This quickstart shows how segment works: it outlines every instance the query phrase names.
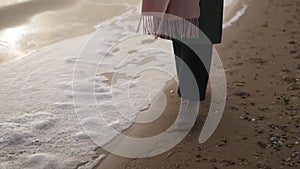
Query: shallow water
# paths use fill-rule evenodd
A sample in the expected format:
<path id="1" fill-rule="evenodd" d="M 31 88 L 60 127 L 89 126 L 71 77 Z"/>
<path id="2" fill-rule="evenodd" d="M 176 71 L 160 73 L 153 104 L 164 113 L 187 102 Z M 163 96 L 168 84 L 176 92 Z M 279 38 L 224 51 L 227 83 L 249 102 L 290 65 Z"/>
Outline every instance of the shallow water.
<path id="1" fill-rule="evenodd" d="M 116 1 L 96 0 L 32 0 L 19 3 L 22 1 L 7 1 L 1 5 L 10 4 L 11 5 L 0 8 L 0 62 L 10 60 L 21 57 L 30 52 L 39 48 L 65 39 L 90 33 L 95 31 L 95 26 L 105 20 L 110 19 L 123 13 L 131 9 L 134 4 L 137 4 L 137 0 L 126 2 L 120 0 Z"/>

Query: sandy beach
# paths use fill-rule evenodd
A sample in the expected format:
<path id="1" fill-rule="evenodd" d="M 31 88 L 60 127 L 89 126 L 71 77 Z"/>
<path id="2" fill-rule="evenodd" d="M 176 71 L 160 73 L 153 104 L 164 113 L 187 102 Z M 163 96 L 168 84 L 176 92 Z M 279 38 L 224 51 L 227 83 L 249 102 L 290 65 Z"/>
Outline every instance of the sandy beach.
<path id="1" fill-rule="evenodd" d="M 201 145 L 198 141 L 200 132 L 205 122 L 211 102 L 211 93 L 209 88 L 206 100 L 202 102 L 195 125 L 182 142 L 167 152 L 150 158 L 124 158 L 106 151 L 101 147 L 110 142 L 116 136 L 109 133 L 111 127 L 131 137 L 142 138 L 154 136 L 165 131 L 174 123 L 179 111 L 180 99 L 176 93 L 177 85 L 175 80 L 164 80 L 174 75 L 171 44 L 161 39 L 155 40 L 151 37 L 133 36 L 122 43 L 118 41 L 125 36 L 135 34 L 136 22 L 127 18 L 128 24 L 117 18 L 125 13 L 129 15 L 139 13 L 139 0 L 123 1 L 119 0 L 25 0 L 7 1 L 0 4 L 0 30 L 0 77 L 1 81 L 0 96 L 0 168 L 11 169 L 19 168 L 30 169 L 48 168 L 63 169 L 67 168 L 90 169 L 221 169 L 262 169 L 299 168 L 300 164 L 300 59 L 299 47 L 300 31 L 300 1 L 267 0 L 263 1 L 256 0 L 234 1 L 225 10 L 223 42 L 215 46 L 226 72 L 227 88 L 227 97 L 225 110 L 221 122 L 212 137 Z M 162 87 L 166 98 L 166 108 L 159 118 L 149 124 L 131 123 L 119 114 L 111 95 L 121 98 L 125 104 L 125 111 L 131 112 L 123 94 L 129 78 L 133 81 L 131 90 L 136 98 L 129 98 L 137 102 L 135 106 L 145 113 L 151 113 L 163 104 L 163 97 L 157 97 L 148 105 L 148 98 L 153 89 Z M 90 51 L 86 57 L 81 55 L 87 42 L 91 39 L 95 30 L 99 30 L 99 46 Z M 97 68 L 92 77 L 74 78 L 75 68 L 79 64 L 84 66 L 77 68 L 78 72 L 84 74 L 89 72 L 91 67 Z M 171 74 L 164 74 L 158 71 L 140 72 L 136 74 L 140 69 L 152 67 L 170 70 Z M 94 108 L 105 115 L 109 124 L 102 122 L 97 111 L 88 111 Z M 84 88 L 77 88 L 76 84 L 81 84 L 85 87 L 89 87 L 90 83 L 94 84 L 92 93 Z M 74 97 L 76 92 L 83 95 L 77 95 L 83 105 L 75 104 Z M 95 96 L 98 105 L 89 104 L 90 96 Z M 104 135 L 98 144 L 93 140 L 99 133 Z M 116 41 L 120 43 L 110 51 L 105 50 Z M 111 92 L 111 85 L 122 86 L 115 89 L 116 93 Z M 104 62 L 98 61 L 103 57 Z M 157 50 L 144 50 L 148 48 Z M 148 106 L 144 107 L 145 102 Z"/>
<path id="2" fill-rule="evenodd" d="M 271 169 L 284 168 L 299 168 L 300 162 L 299 130 L 300 94 L 299 90 L 300 85 L 299 80 L 300 68 L 299 56 L 300 22 L 299 13 L 300 1 L 262 1 L 254 0 L 249 3 L 249 7 L 240 20 L 229 28 L 224 30 L 223 43 L 216 46 L 225 67 L 228 85 L 227 102 L 222 121 L 213 136 L 203 144 L 198 144 L 198 137 L 205 120 L 210 102 L 210 97 L 201 104 L 200 112 L 195 125 L 189 135 L 178 145 L 171 150 L 161 155 L 144 159 L 133 159 L 123 158 L 106 152 L 102 149 L 97 150 L 108 155 L 96 169 L 173 169 L 177 168 L 188 169 L 210 168 L 214 169 L 229 168 L 233 169 L 238 168 L 252 169 L 257 168 Z M 138 124 L 133 125 L 125 134 L 137 137 L 145 137 L 165 131 L 176 118 L 180 101 L 177 95 L 169 91 L 176 91 L 176 82 L 170 82 L 164 90 L 168 98 L 168 105 L 162 117 L 147 126 L 142 126 Z"/>

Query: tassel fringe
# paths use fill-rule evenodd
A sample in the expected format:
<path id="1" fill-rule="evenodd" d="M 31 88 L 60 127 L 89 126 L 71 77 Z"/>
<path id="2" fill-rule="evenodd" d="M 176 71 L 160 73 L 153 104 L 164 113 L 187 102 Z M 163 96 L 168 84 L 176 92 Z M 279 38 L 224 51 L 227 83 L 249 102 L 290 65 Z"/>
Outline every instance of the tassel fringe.
<path id="1" fill-rule="evenodd" d="M 138 26 L 137 32 L 140 32 L 141 28 L 143 34 L 152 35 L 158 36 L 164 39 L 170 39 L 170 40 L 174 38 L 177 39 L 185 39 L 183 38 L 189 39 L 200 38 L 199 22 L 199 18 L 190 18 L 186 19 L 180 18 L 176 19 L 172 18 L 173 19 L 168 19 L 167 17 L 161 16 L 141 15 L 140 22 Z"/>

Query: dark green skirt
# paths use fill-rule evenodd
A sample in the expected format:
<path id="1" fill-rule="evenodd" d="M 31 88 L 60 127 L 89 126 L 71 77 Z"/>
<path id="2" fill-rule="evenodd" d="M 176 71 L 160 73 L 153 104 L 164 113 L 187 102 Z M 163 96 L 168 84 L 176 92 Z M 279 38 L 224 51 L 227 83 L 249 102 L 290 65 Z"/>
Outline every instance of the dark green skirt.
<path id="1" fill-rule="evenodd" d="M 207 85 L 209 77 L 210 67 L 205 67 L 204 63 L 194 51 L 188 46 L 180 41 L 176 39 L 172 39 L 175 58 L 176 66 L 178 77 L 179 82 L 178 91 L 179 96 L 186 99 L 195 100 L 204 100 L 205 98 Z M 201 57 L 206 59 L 207 64 L 211 64 L 212 53 L 212 44 L 221 43 L 222 32 L 223 18 L 223 0 L 200 0 L 200 9 L 201 14 L 199 18 L 199 25 L 200 30 L 204 33 L 211 42 L 212 43 L 203 44 L 199 43 L 199 48 L 203 51 L 211 51 L 211 52 L 204 52 L 200 53 Z M 189 79 L 193 79 L 192 78 L 196 79 L 197 87 L 194 86 Z M 189 69 L 193 74 L 185 73 L 189 71 L 184 69 Z"/>
<path id="2" fill-rule="evenodd" d="M 224 0 L 200 0 L 200 13 L 201 13 L 199 18 L 200 30 L 210 39 L 211 43 L 215 44 L 217 43 L 221 43 L 222 34 L 223 16 L 223 10 Z"/>

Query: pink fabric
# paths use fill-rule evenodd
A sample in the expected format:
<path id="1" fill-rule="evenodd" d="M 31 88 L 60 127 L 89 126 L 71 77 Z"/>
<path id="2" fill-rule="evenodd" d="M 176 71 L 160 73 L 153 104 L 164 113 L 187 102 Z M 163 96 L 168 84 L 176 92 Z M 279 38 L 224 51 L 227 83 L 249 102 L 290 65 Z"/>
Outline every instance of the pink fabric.
<path id="1" fill-rule="evenodd" d="M 177 16 L 183 18 L 199 18 L 200 14 L 200 9 L 199 4 L 200 0 L 143 0 L 142 7 L 142 13 L 147 12 L 153 12 L 166 13 Z"/>
<path id="2" fill-rule="evenodd" d="M 183 38 L 199 38 L 199 33 L 198 29 L 199 25 L 198 19 L 200 16 L 200 5 L 199 7 L 200 0 L 143 0 L 142 5 L 142 15 L 138 30 L 139 31 L 141 26 L 144 33 L 150 35 L 155 35 L 156 37 L 160 37 L 166 39 L 172 39 L 172 37 Z M 193 23 L 188 25 L 187 22 Z"/>

